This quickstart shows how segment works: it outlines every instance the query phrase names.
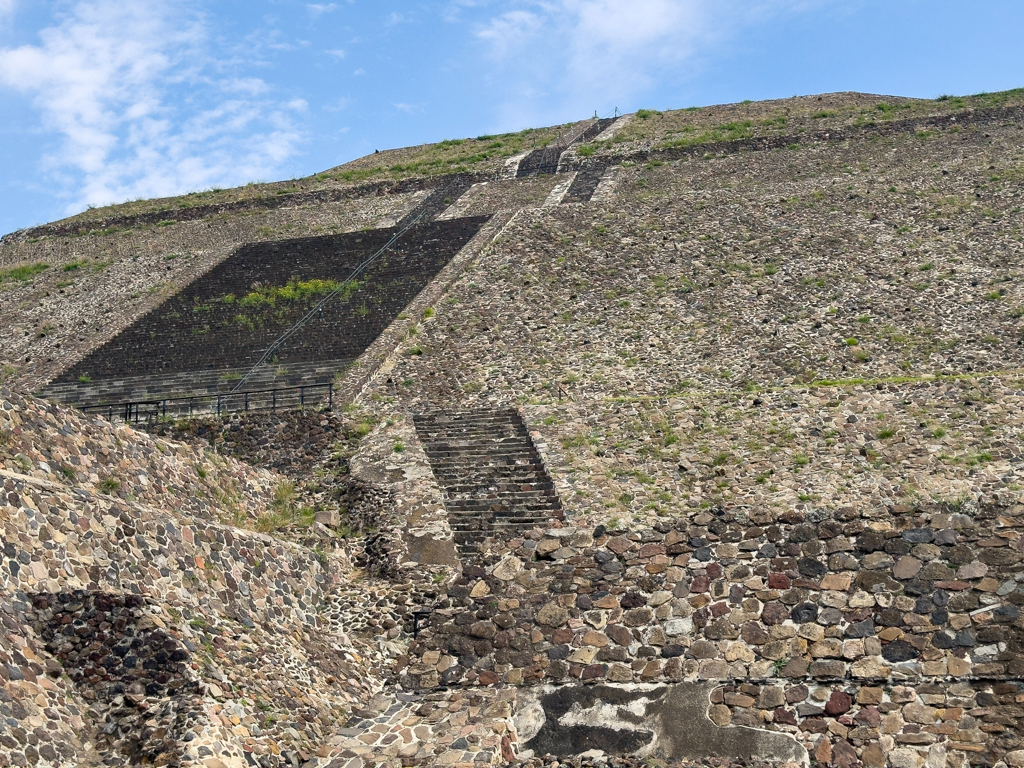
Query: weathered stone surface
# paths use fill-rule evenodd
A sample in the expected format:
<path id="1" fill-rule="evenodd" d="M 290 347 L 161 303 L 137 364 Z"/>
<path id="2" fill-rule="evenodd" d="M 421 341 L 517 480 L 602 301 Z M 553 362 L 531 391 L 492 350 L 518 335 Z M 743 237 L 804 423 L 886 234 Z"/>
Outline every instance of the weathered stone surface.
<path id="1" fill-rule="evenodd" d="M 632 634 L 624 627 L 620 625 L 610 625 L 606 628 L 605 632 L 610 638 L 620 645 L 627 646 L 631 644 L 634 640 Z"/>
<path id="2" fill-rule="evenodd" d="M 596 173 L 600 195 L 560 207 L 558 197 L 585 175 L 586 155 L 571 156 L 572 173 L 519 183 L 479 185 L 471 205 L 537 205 L 542 186 L 553 204 L 502 218 L 469 271 L 458 267 L 437 284 L 452 288 L 408 311 L 372 356 L 382 366 L 344 390 L 362 393 L 345 416 L 372 430 L 362 443 L 364 489 L 323 486 L 300 503 L 323 506 L 321 519 L 344 521 L 352 490 L 370 490 L 382 511 L 377 532 L 344 531 L 344 537 L 315 523 L 267 535 L 249 530 L 278 505 L 276 486 L 284 479 L 224 459 L 238 454 L 260 467 L 332 453 L 336 417 L 315 415 L 250 442 L 248 420 L 227 420 L 208 429 L 216 453 L 19 402 L 1 414 L 0 703 L 31 722 L 41 750 L 79 750 L 88 706 L 33 633 L 20 595 L 63 594 L 66 587 L 144 595 L 154 618 L 186 650 L 208 692 L 192 748 L 210 764 L 510 763 L 524 742 L 502 712 L 516 688 L 613 680 L 626 686 L 708 682 L 713 722 L 788 734 L 822 762 L 847 767 L 1009 762 L 1020 745 L 1023 660 L 1019 649 L 1024 510 L 1018 381 L 1021 297 L 1005 266 L 1020 250 L 1012 229 L 1020 202 L 1012 154 L 1019 149 L 1020 106 L 963 110 L 945 102 L 899 102 L 883 108 L 866 96 L 649 116 L 634 128 L 635 141 L 672 140 L 664 131 L 747 119 L 743 111 L 785 118 L 792 141 L 707 146 L 594 145 L 601 162 L 636 162 Z M 520 531 L 498 531 L 505 509 L 485 509 L 478 553 L 460 560 L 429 542 L 451 542 L 440 489 L 418 461 L 408 411 L 520 406 L 566 519 L 538 517 Z M 91 323 L 72 330 L 54 301 L 82 305 L 80 291 L 58 294 L 49 269 L 36 285 L 4 284 L 10 328 L 0 348 L 21 383 L 64 367 L 102 337 Z M 2 245 L 5 264 L 45 258 L 54 268 L 73 259 L 72 250 L 110 247 L 113 260 L 129 253 L 109 234 Z M 518 476 L 485 500 L 538 492 Z M 402 704 L 377 699 L 378 684 L 400 680 Z M 112 328 L 143 311 L 145 299 L 127 299 Z M 156 243 L 171 243 L 169 234 L 150 239 L 141 259 L 159 260 Z M 56 330 L 28 318 L 57 309 Z M 366 579 L 350 585 L 348 563 L 360 563 Z M 108 630 L 84 620 L 82 642 Z"/>
<path id="3" fill-rule="evenodd" d="M 0 668 L 18 687 L 13 700 L 24 702 L 28 716 L 52 721 L 40 751 L 60 753 L 65 765 L 79 764 L 80 735 L 109 749 L 112 761 L 126 752 L 155 761 L 193 760 L 217 743 L 225 760 L 242 759 L 242 746 L 232 729 L 258 711 L 274 714 L 247 742 L 250 751 L 269 760 L 288 759 L 337 724 L 337 715 L 373 698 L 392 650 L 356 636 L 368 629 L 387 645 L 403 631 L 397 605 L 380 586 L 349 587 L 340 577 L 352 568 L 342 541 L 314 524 L 301 533 L 312 541 L 306 546 L 250 530 L 270 508 L 275 488 L 285 484 L 284 477 L 194 447 L 150 436 L 3 392 L 0 401 L 0 435 L 18 435 L 18 441 L 0 440 L 0 484 L 4 491 L 0 517 L 7 526 L 0 568 L 0 615 L 7 629 L 25 638 L 16 647 L 0 641 Z M 296 730 L 293 706 L 274 693 L 294 684 L 296 674 L 317 691 L 317 699 L 301 702 L 304 728 Z M 9 472 L 10 448 L 27 458 L 42 449 L 40 476 Z M 80 717 L 89 705 L 109 715 L 102 735 Z M 192 662 L 201 647 L 224 653 L 215 667 Z M 9 599 L 12 593 L 38 596 L 31 606 Z M 11 537 L 22 525 L 31 527 L 33 537 Z M 235 498 L 210 492 L 218 487 L 233 491 Z M 13 691 L 0 679 L 0 699 Z M 267 702 L 265 711 L 251 709 L 254 701 Z M 39 708 L 49 691 L 59 697 Z M 323 642 L 337 650 L 323 655 Z M 63 671 L 69 683 L 55 685 Z M 298 672 L 294 659 L 305 659 Z"/>
<path id="4" fill-rule="evenodd" d="M 558 627 L 564 624 L 568 619 L 568 611 L 563 607 L 555 603 L 547 603 L 536 613 L 536 620 L 540 624 L 552 627 Z"/>
<path id="5" fill-rule="evenodd" d="M 510 556 L 505 558 L 497 564 L 492 572 L 494 577 L 503 581 L 512 581 L 522 570 L 523 562 L 514 556 Z"/>
<path id="6" fill-rule="evenodd" d="M 807 753 L 795 739 L 783 734 L 724 726 L 731 721 L 729 708 L 719 705 L 709 708 L 709 697 L 713 684 L 680 683 L 672 686 L 569 686 L 522 691 L 517 725 L 526 747 L 537 754 L 576 755 L 597 745 L 608 755 L 625 755 L 654 748 L 666 756 L 688 759 L 719 757 L 803 762 Z M 635 707 L 644 713 L 639 718 L 628 714 Z"/>
<path id="7" fill-rule="evenodd" d="M 844 714 L 849 711 L 853 704 L 853 697 L 846 693 L 841 691 L 833 691 L 825 705 L 825 713 L 832 716 L 836 716 Z"/>
<path id="8" fill-rule="evenodd" d="M 900 558 L 893 567 L 893 574 L 895 578 L 902 580 L 909 579 L 918 574 L 922 567 L 922 563 L 915 558 L 908 555 Z"/>
<path id="9" fill-rule="evenodd" d="M 454 543 L 451 539 L 436 539 L 428 535 L 410 536 L 405 538 L 406 543 L 408 560 L 423 565 L 455 565 L 458 561 L 458 557 Z"/>

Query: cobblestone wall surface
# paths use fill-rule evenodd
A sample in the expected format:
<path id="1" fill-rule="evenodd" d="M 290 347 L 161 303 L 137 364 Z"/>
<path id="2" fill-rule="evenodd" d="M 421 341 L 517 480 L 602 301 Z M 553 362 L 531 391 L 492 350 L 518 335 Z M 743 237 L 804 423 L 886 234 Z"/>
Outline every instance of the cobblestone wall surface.
<path id="1" fill-rule="evenodd" d="M 99 753 L 118 754 L 128 762 L 167 764 L 179 761 L 187 732 L 202 719 L 201 688 L 197 675 L 186 662 L 191 658 L 187 646 L 166 632 L 142 610 L 145 602 L 141 596 L 80 591 L 34 595 L 29 616 L 34 630 L 92 708 L 92 712 L 101 722 L 94 747 Z"/>
<path id="2" fill-rule="evenodd" d="M 165 507 L 213 521 L 255 521 L 269 506 L 281 477 L 265 470 L 256 469 L 212 452 L 162 439 L 54 404 L 0 389 L 0 470 L 7 476 L 17 476 L 120 501 Z"/>
<path id="3" fill-rule="evenodd" d="M 681 142 L 641 140 L 623 143 L 619 146 L 583 156 L 582 162 L 623 161 L 637 162 L 674 160 L 685 157 L 713 157 L 739 152 L 787 149 L 819 143 L 853 140 L 871 140 L 888 136 L 926 133 L 933 130 L 948 130 L 952 128 L 986 129 L 1005 127 L 1019 122 L 1024 107 L 1016 104 L 957 111 L 953 113 L 925 115 L 881 121 L 859 119 L 845 124 L 820 127 L 813 120 L 790 127 L 786 119 L 781 122 L 782 130 L 769 132 L 776 134 L 737 138 L 725 138 L 716 142 L 714 133 L 706 134 L 701 142 Z M 566 163 L 566 170 L 572 168 L 571 163 Z M 798 130 L 790 132 L 794 126 Z"/>
<path id="4" fill-rule="evenodd" d="M 439 177 L 377 182 L 343 186 L 329 189 L 279 194 L 208 205 L 185 205 L 125 216 L 74 218 L 12 233 L 3 237 L 3 244 L 22 243 L 43 238 L 85 234 L 116 228 L 134 228 L 149 225 L 194 221 L 219 216 L 312 207 L 329 209 L 337 204 L 383 197 L 397 198 L 430 191 L 448 183 L 448 177 Z M 461 174 L 476 181 L 489 175 Z"/>
<path id="5" fill-rule="evenodd" d="M 974 763 L 989 764 L 1021 746 L 1024 660 L 1024 583 L 1018 582 L 1024 549 L 1024 505 L 1008 507 L 905 508 L 870 519 L 852 508 L 760 517 L 709 509 L 686 522 L 667 523 L 635 533 L 565 527 L 511 541 L 480 564 L 468 567 L 432 611 L 429 626 L 413 644 L 403 679 L 413 689 L 458 685 L 526 685 L 568 681 L 630 683 L 714 679 L 729 683 L 713 695 L 710 716 L 715 723 L 778 728 L 796 733 L 821 763 L 883 765 L 907 753 L 952 750 Z"/>
<path id="6" fill-rule="evenodd" d="M 0 593 L 0 622 L 3 634 L 0 644 L 0 715 L 4 716 L 0 729 L 0 765 L 74 765 L 86 752 L 84 736 L 87 715 L 85 705 L 76 698 L 70 679 L 60 676 L 62 667 L 46 650 L 43 642 L 29 625 L 25 616 L 25 601 L 12 601 L 10 594 Z"/>
<path id="7" fill-rule="evenodd" d="M 366 425 L 351 466 L 373 498 L 359 527 L 378 528 L 356 545 L 323 524 L 269 535 L 253 532 L 285 476 L 246 467 L 198 442 L 296 477 L 308 468 L 348 474 L 331 454 L 339 423 L 326 415 L 234 421 L 205 430 L 164 425 L 192 446 L 141 435 L 5 392 L 0 419 L 3 549 L 0 559 L 0 727 L 1 761 L 48 766 L 149 758 L 192 766 L 488 765 L 528 758 L 531 767 L 567 759 L 524 753 L 522 691 L 554 691 L 563 705 L 592 688 L 638 692 L 645 685 L 710 694 L 707 717 L 714 728 L 754 728 L 795 738 L 813 762 L 850 768 L 954 768 L 1024 764 L 1024 624 L 1021 371 L 1020 108 L 1013 106 L 903 119 L 752 127 L 748 138 L 658 146 L 667 136 L 643 137 L 640 115 L 608 141 L 563 155 L 559 176 L 478 185 L 443 216 L 518 209 L 491 220 L 370 346 L 340 385 L 347 418 Z M 483 540 L 479 556 L 458 558 L 410 413 L 518 406 L 563 504 L 566 521 L 513 538 Z M 112 267 L 77 265 L 76 242 L 101 249 L 142 239 L 151 273 L 166 244 L 208 230 L 219 248 L 252 226 L 237 219 L 156 224 L 144 232 L 5 241 L 5 265 L 60 253 L 34 284 L 5 286 L 17 356 L 45 355 L 46 365 L 18 360 L 18 382 L 41 380 L 92 347 L 92 329 L 58 352 L 51 331 L 26 322 L 48 307 L 82 308 L 82 296 L 59 298 L 56 269 L 90 286 Z M 352 220 L 300 224 L 304 209 L 261 210 L 252 220 L 312 229 L 401 218 L 428 196 L 409 187 L 404 198 L 350 201 Z M 203 273 L 227 255 L 212 247 L 172 273 L 174 286 Z M 130 297 L 110 313 L 118 330 L 159 301 Z"/>
<path id="8" fill-rule="evenodd" d="M 255 523 L 264 493 L 272 493 L 275 476 L 203 450 L 84 418 L 67 409 L 10 395 L 5 397 L 4 464 L 2 475 L 0 594 L 5 610 L 1 676 L 12 700 L 8 723 L 0 733 L 15 766 L 42 754 L 40 765 L 80 765 L 96 755 L 140 762 L 173 750 L 164 737 L 176 743 L 183 765 L 245 765 L 244 752 L 266 766 L 290 764 L 293 754 L 308 760 L 351 710 L 380 690 L 389 658 L 400 650 L 378 644 L 401 633 L 401 620 L 391 618 L 401 587 L 388 596 L 354 584 L 345 552 L 327 552 L 218 522 Z M 137 641 L 162 658 L 164 651 L 190 668 L 186 690 L 157 675 L 155 688 L 132 689 L 136 677 L 153 671 L 147 660 L 118 672 L 114 664 Z M 89 482 L 82 467 L 101 455 L 114 467 L 108 479 L 122 478 L 120 487 Z M 210 493 L 205 480 L 240 489 L 236 508 Z M 142 711 L 159 725 L 140 729 L 133 724 Z M 65 463 L 83 475 L 67 477 L 57 468 Z M 68 688 L 63 673 L 76 684 Z"/>
<path id="9" fill-rule="evenodd" d="M 646 520 L 720 502 L 787 508 L 825 499 L 854 504 L 1015 493 L 1021 481 L 1017 444 L 1021 320 L 1014 210 L 1020 203 L 1019 187 L 1012 182 L 1014 125 L 989 133 L 965 132 L 698 161 L 625 170 L 615 201 L 590 209 L 572 204 L 521 213 L 452 289 L 416 342 L 423 355 L 396 355 L 388 390 L 378 383 L 364 393 L 365 408 L 376 411 L 513 402 L 525 407 L 530 425 L 546 442 L 560 496 L 571 514 Z M 956 157 L 955 172 L 941 166 L 945 157 Z M 459 356 L 446 354 L 457 338 Z"/>
<path id="10" fill-rule="evenodd" d="M 714 723 L 776 729 L 797 736 L 814 761 L 835 765 L 950 766 L 1019 761 L 1021 742 L 1021 462 L 1019 257 L 1019 126 L 1002 110 L 960 121 L 853 128 L 846 134 L 725 157 L 686 148 L 692 159 L 650 155 L 644 165 L 626 162 L 605 199 L 521 212 L 455 283 L 433 317 L 387 371 L 364 391 L 356 409 L 379 415 L 444 408 L 520 405 L 566 508 L 567 525 L 506 543 L 494 539 L 484 560 L 466 565 L 411 648 L 402 683 L 414 689 L 718 680 L 709 715 Z"/>

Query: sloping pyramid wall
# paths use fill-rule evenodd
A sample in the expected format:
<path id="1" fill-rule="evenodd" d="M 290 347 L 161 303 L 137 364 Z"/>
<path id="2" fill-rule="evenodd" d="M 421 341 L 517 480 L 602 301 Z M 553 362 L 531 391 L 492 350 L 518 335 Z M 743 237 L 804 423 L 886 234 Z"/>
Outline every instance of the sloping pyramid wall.
<path id="1" fill-rule="evenodd" d="M 219 381 L 209 372 L 225 372 L 254 365 L 270 344 L 310 310 L 327 293 L 327 286 L 345 281 L 355 268 L 387 244 L 397 230 L 392 228 L 355 233 L 247 245 L 64 373 L 46 393 L 74 403 L 119 401 L 145 377 L 151 395 L 216 388 Z M 297 366 L 326 381 L 334 371 L 357 357 L 477 232 L 488 217 L 484 216 L 419 225 L 408 231 L 360 276 L 357 288 L 340 294 L 290 342 L 280 350 L 274 362 L 281 366 Z M 321 280 L 320 287 L 295 299 L 274 292 L 293 283 L 309 284 Z M 332 362 L 327 371 L 306 364 Z"/>

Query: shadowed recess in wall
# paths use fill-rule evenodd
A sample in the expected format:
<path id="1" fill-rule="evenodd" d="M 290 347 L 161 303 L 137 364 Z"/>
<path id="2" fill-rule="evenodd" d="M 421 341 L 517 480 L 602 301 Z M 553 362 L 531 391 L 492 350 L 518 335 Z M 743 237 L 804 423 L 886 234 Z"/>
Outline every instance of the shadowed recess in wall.
<path id="1" fill-rule="evenodd" d="M 573 144 L 589 141 L 599 135 L 615 121 L 611 118 L 597 119 L 581 134 L 570 138 L 567 143 L 558 143 L 537 149 L 528 154 L 519 164 L 516 175 L 518 178 L 557 173 L 560 159 L 565 150 Z"/>
<path id="2" fill-rule="evenodd" d="M 189 729 L 205 721 L 200 700 L 204 690 L 191 666 L 191 656 L 186 647 L 148 616 L 142 596 L 78 590 L 56 594 L 33 594 L 30 622 L 84 699 L 92 704 L 92 713 L 100 718 L 92 738 L 101 750 L 116 750 L 128 761 L 161 765 L 174 764 L 181 758 L 181 743 Z"/>

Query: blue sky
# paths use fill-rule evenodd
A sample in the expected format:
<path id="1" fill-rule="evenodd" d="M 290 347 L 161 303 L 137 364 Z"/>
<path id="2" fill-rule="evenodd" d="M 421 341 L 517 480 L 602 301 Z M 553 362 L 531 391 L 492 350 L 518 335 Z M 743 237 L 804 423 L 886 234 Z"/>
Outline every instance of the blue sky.
<path id="1" fill-rule="evenodd" d="M 419 2 L 346 0 L 0 0 L 0 233 L 40 223 L 108 202 L 303 176 L 380 149 L 559 123 L 615 109 L 671 108 L 845 90 L 925 97 L 1024 87 L 1024 2 L 1017 0 L 426 0 Z"/>

